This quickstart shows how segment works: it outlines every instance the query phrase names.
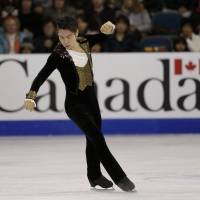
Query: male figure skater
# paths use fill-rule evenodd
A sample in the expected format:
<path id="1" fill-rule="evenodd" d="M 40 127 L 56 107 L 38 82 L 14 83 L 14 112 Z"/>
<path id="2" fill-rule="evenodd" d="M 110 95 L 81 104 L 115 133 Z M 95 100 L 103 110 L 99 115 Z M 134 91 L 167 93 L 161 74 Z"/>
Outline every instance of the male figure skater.
<path id="1" fill-rule="evenodd" d="M 35 78 L 29 91 L 26 96 L 25 103 L 25 109 L 32 111 L 36 106 L 35 100 L 40 87 L 52 72 L 56 69 L 60 72 L 61 77 L 65 85 L 66 89 L 65 109 L 66 113 L 80 128 L 84 133 L 86 137 L 86 150 L 87 172 L 88 179 L 92 187 L 99 186 L 103 188 L 109 188 L 113 186 L 113 183 L 102 175 L 100 167 L 100 161 L 116 185 L 124 191 L 132 191 L 135 187 L 134 183 L 129 179 L 109 150 L 105 141 L 105 139 L 101 131 L 101 115 L 95 92 L 92 69 L 92 59 L 90 53 L 90 47 L 104 39 L 106 34 L 112 34 L 115 25 L 108 21 L 102 25 L 100 30 L 101 34 L 87 36 L 84 38 L 77 37 L 78 33 L 78 26 L 76 20 L 73 18 L 68 16 L 58 20 L 57 25 L 59 41 L 58 44 L 50 55 L 45 65 Z"/>

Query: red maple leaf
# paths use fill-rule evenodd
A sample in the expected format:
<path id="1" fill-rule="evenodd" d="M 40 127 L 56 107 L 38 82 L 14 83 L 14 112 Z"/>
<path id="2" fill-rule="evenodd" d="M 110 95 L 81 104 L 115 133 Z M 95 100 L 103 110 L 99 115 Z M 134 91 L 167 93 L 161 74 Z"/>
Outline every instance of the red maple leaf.
<path id="1" fill-rule="evenodd" d="M 193 71 L 196 67 L 197 66 L 190 61 L 186 66 L 187 69 L 192 71 L 192 69 Z"/>

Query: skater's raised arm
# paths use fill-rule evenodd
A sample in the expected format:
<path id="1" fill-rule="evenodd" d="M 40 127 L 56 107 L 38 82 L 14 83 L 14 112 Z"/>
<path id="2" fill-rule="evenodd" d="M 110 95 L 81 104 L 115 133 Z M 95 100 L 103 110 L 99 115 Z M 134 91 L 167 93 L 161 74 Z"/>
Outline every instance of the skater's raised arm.
<path id="1" fill-rule="evenodd" d="M 32 111 L 36 106 L 35 100 L 37 95 L 37 93 L 39 89 L 41 86 L 49 76 L 56 68 L 59 57 L 56 53 L 52 53 L 48 58 L 46 63 L 39 73 L 37 75 L 33 81 L 33 82 L 29 91 L 26 96 L 25 102 L 24 103 L 24 107 L 28 110 Z"/>
<path id="2" fill-rule="evenodd" d="M 95 44 L 103 42 L 106 38 L 107 39 L 108 36 L 114 33 L 115 27 L 115 26 L 112 22 L 108 21 L 102 25 L 100 29 L 100 32 L 102 33 L 96 34 L 87 35 L 85 36 L 89 43 L 90 47 L 94 46 Z"/>

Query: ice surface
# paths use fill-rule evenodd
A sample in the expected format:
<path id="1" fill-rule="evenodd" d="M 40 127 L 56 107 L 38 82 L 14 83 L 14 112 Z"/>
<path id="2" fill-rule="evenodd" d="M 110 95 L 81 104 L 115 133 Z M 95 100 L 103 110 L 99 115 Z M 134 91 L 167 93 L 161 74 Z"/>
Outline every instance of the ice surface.
<path id="1" fill-rule="evenodd" d="M 107 142 L 112 152 L 126 172 L 130 179 L 135 182 L 137 191 L 130 193 L 124 192 L 115 186 L 115 190 L 92 190 L 89 185 L 86 176 L 85 151 L 85 138 L 80 136 L 50 137 L 4 137 L 0 138 L 0 200 L 98 200 L 200 200 L 200 135 L 164 135 L 160 136 L 106 136 Z M 104 170 L 104 174 L 108 176 Z"/>

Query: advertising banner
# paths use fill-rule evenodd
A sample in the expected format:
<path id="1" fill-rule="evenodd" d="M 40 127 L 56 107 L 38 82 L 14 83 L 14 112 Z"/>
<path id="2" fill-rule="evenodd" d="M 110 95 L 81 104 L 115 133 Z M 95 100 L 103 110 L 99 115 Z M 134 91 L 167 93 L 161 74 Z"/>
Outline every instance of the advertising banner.
<path id="1" fill-rule="evenodd" d="M 109 53 L 93 54 L 93 66 L 96 88 L 97 86 L 97 94 L 101 110 L 102 116 L 107 126 L 111 128 L 109 132 L 115 133 L 115 126 L 119 131 L 119 122 L 122 124 L 120 132 L 153 132 L 159 132 L 159 126 L 164 124 L 163 132 L 181 132 L 179 124 L 188 122 L 188 132 L 200 132 L 199 120 L 200 108 L 200 57 L 198 53 L 150 53 L 146 54 L 142 53 L 124 53 L 107 54 Z M 35 112 L 29 112 L 23 109 L 23 103 L 25 96 L 29 89 L 34 78 L 45 63 L 49 55 L 45 54 L 33 54 L 29 55 L 0 55 L 0 62 L 0 132 L 9 132 L 7 123 L 21 124 L 21 128 L 26 126 L 25 123 L 31 123 L 35 122 L 37 125 L 43 121 L 52 121 L 52 123 L 64 121 L 64 127 L 66 122 L 67 117 L 64 111 L 65 88 L 58 71 L 54 71 L 40 89 L 38 93 L 37 108 Z M 148 130 L 142 131 L 141 127 L 138 129 L 143 123 L 156 125 L 156 128 L 151 125 Z M 168 128 L 164 129 L 170 122 L 174 127 L 171 131 Z M 126 125 L 125 130 L 128 126 L 128 131 L 123 130 L 124 122 Z M 182 128 L 186 126 L 185 123 Z"/>

